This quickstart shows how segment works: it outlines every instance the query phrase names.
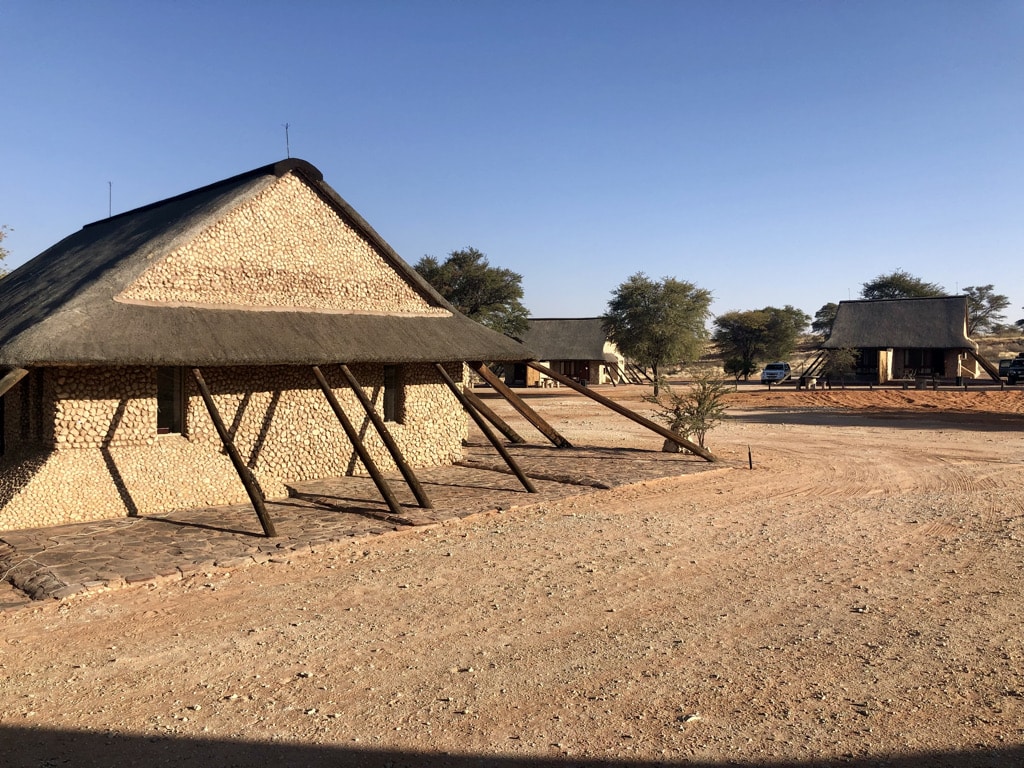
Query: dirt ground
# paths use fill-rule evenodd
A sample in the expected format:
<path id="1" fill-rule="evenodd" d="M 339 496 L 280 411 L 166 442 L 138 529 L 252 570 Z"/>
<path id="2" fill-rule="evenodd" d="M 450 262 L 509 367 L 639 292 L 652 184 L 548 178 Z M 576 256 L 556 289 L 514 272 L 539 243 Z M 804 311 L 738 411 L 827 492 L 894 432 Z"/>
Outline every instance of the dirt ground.
<path id="1" fill-rule="evenodd" d="M 800 392 L 751 386 L 730 397 L 730 420 L 709 435 L 708 447 L 723 460 L 713 470 L 341 545 L 327 554 L 66 600 L 0 615 L 0 766 L 120 765 L 757 765 L 1024 766 L 1024 585 L 1024 391 L 841 390 Z M 533 397 L 534 406 L 577 443 L 660 448 L 661 439 L 581 397 L 560 390 Z M 639 387 L 600 390 L 641 410 Z"/>

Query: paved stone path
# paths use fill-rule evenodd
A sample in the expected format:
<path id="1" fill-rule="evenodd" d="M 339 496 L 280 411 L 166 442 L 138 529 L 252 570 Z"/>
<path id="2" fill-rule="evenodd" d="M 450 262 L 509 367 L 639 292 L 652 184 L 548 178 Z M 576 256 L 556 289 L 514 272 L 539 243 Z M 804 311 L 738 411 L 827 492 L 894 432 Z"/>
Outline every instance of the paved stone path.
<path id="1" fill-rule="evenodd" d="M 398 471 L 385 476 L 403 507 L 402 517 L 392 515 L 369 477 L 343 477 L 292 484 L 290 498 L 268 502 L 267 509 L 279 535 L 272 539 L 264 537 L 257 516 L 249 504 L 181 511 L 159 516 L 124 518 L 22 531 L 0 532 L 0 610 L 20 608 L 34 599 L 63 598 L 77 593 L 166 579 L 179 579 L 210 569 L 229 569 L 262 562 L 285 562 L 298 554 L 322 551 L 355 538 L 375 536 L 410 526 L 431 524 L 491 511 L 510 509 L 652 479 L 696 473 L 721 467 L 690 455 L 615 448 L 558 448 L 532 445 L 509 446 L 510 452 L 536 486 L 537 493 L 528 493 L 489 444 L 468 445 L 462 464 L 415 471 L 434 508 L 421 510 Z"/>

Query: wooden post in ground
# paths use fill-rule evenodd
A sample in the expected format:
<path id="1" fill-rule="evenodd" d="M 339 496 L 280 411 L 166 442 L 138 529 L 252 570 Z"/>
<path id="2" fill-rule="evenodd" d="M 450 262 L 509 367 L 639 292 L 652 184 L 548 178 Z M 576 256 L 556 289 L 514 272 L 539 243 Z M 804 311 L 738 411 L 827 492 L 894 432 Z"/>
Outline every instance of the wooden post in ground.
<path id="1" fill-rule="evenodd" d="M 263 495 L 251 472 L 242 459 L 221 417 L 207 385 L 199 368 L 193 368 L 191 372 L 212 421 L 226 451 L 247 493 L 256 512 L 266 537 L 273 537 L 277 535 L 275 527 L 266 509 Z"/>
<path id="2" fill-rule="evenodd" d="M 312 369 L 317 381 L 329 404 L 342 426 L 346 434 L 392 513 L 398 515 L 402 514 L 403 510 L 372 458 L 359 436 L 358 432 L 342 409 L 340 404 L 318 366 L 313 366 Z"/>
<path id="3" fill-rule="evenodd" d="M 580 385 L 571 379 L 555 372 L 549 368 L 533 361 L 527 361 L 527 365 L 542 373 L 551 377 L 622 415 L 672 441 L 710 462 L 714 462 L 718 460 L 712 453 L 666 428 L 593 391 Z"/>
<path id="4" fill-rule="evenodd" d="M 471 362 L 469 367 L 476 372 L 499 393 L 506 398 L 515 409 L 556 446 L 562 448 L 572 448 L 572 444 L 559 433 L 517 395 L 510 389 L 482 362 Z"/>
<path id="5" fill-rule="evenodd" d="M 502 457 L 506 463 L 528 492 L 533 493 L 537 492 L 531 480 L 525 474 L 488 426 L 485 420 L 473 407 L 460 388 L 450 376 L 442 364 L 434 362 L 434 365 L 442 379 L 452 392 L 465 410 Z"/>
<path id="6" fill-rule="evenodd" d="M 527 441 L 522 437 L 509 425 L 488 406 L 484 402 L 483 400 L 468 388 L 463 387 L 463 393 L 475 408 L 493 425 L 508 438 L 510 442 L 524 445 Z"/>
<path id="7" fill-rule="evenodd" d="M 340 369 L 348 385 L 353 391 L 387 448 L 414 495 L 421 508 L 432 509 L 433 505 L 401 451 L 382 419 L 375 409 L 356 378 L 346 364 L 341 364 Z"/>

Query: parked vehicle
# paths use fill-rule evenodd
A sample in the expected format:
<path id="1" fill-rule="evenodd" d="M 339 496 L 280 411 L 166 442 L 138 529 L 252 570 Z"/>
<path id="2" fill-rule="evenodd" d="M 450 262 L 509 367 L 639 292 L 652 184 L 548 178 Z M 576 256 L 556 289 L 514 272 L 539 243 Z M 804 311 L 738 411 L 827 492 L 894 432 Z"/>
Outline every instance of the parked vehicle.
<path id="1" fill-rule="evenodd" d="M 999 359 L 999 378 L 1006 378 L 1008 370 L 1013 360 L 1012 358 L 1008 358 L 1004 359 Z"/>
<path id="2" fill-rule="evenodd" d="M 1019 381 L 1024 380 L 1024 357 L 1018 357 L 1012 361 L 1007 371 L 1007 382 L 1012 385 L 1017 384 Z"/>
<path id="3" fill-rule="evenodd" d="M 778 383 L 790 379 L 792 375 L 790 363 L 780 361 L 767 364 L 761 374 L 761 384 Z"/>

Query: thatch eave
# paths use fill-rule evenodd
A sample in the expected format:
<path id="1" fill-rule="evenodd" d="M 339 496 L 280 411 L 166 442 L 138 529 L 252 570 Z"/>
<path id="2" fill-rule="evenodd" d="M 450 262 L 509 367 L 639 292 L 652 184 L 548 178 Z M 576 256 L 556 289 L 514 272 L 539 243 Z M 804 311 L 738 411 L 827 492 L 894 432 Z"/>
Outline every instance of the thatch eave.
<path id="1" fill-rule="evenodd" d="M 317 365 L 335 362 L 358 363 L 398 363 L 482 360 L 497 362 L 521 361 L 535 357 L 530 349 L 459 315 L 447 317 L 410 317 L 302 312 L 255 312 L 248 310 L 216 310 L 111 304 L 100 319 L 94 313 L 88 326 L 75 310 L 51 316 L 36 333 L 0 348 L 0 366 L 27 367 L 62 365 L 153 365 L 157 366 L 202 365 L 210 366 Z"/>

